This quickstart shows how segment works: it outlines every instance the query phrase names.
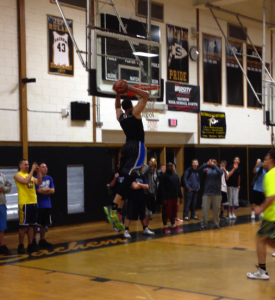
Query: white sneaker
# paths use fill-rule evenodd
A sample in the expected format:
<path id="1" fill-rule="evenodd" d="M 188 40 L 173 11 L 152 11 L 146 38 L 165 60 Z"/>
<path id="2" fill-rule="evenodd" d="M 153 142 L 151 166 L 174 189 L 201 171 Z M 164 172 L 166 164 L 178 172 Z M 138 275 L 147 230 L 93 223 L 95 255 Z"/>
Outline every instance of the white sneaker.
<path id="1" fill-rule="evenodd" d="M 254 272 L 247 273 L 247 277 L 251 279 L 269 280 L 269 276 L 267 272 L 267 271 L 262 270 L 260 267 L 256 267 L 258 268 L 258 271 Z"/>
<path id="2" fill-rule="evenodd" d="M 229 219 L 233 219 L 233 215 L 230 213 L 229 212 L 228 217 Z"/>
<path id="3" fill-rule="evenodd" d="M 237 219 L 236 215 L 234 214 L 232 214 L 232 219 Z"/>
<path id="4" fill-rule="evenodd" d="M 128 230 L 125 230 L 124 233 L 124 237 L 127 238 L 131 239 L 132 238 Z"/>
<path id="5" fill-rule="evenodd" d="M 154 235 L 156 234 L 152 231 L 147 227 L 146 227 L 143 232 L 144 235 L 151 235 L 149 236 Z"/>
<path id="6" fill-rule="evenodd" d="M 272 253 L 272 257 L 275 257 L 275 253 Z"/>
<path id="7" fill-rule="evenodd" d="M 262 213 L 258 216 L 261 218 L 263 217 L 264 213 Z"/>
<path id="8" fill-rule="evenodd" d="M 253 210 L 251 213 L 251 219 L 255 219 L 255 212 Z"/>

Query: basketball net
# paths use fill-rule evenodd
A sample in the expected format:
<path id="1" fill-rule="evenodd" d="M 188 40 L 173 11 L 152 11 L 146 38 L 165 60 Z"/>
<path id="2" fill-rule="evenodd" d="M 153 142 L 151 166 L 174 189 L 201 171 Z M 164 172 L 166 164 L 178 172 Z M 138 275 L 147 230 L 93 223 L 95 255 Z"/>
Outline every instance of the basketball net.
<path id="1" fill-rule="evenodd" d="M 145 111 L 144 111 L 143 115 L 147 120 L 147 118 L 150 119 L 154 117 L 154 106 L 156 99 L 154 98 L 149 98 L 147 103 L 146 106 Z"/>

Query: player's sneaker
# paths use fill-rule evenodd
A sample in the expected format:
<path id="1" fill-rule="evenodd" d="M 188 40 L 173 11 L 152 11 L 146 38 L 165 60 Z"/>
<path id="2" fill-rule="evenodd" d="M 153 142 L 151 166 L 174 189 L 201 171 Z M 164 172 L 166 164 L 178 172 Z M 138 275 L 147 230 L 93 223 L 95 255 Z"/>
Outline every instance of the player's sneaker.
<path id="1" fill-rule="evenodd" d="M 128 239 L 131 239 L 132 238 L 128 230 L 125 230 L 124 233 L 124 237 Z"/>
<path id="2" fill-rule="evenodd" d="M 151 231 L 148 227 L 146 227 L 143 232 L 144 235 L 149 235 L 150 236 L 155 235 L 155 232 Z"/>
<path id="3" fill-rule="evenodd" d="M 176 232 L 182 232 L 183 230 L 183 229 L 177 226 L 174 227 L 173 228 L 172 226 L 171 231 Z"/>
<path id="4" fill-rule="evenodd" d="M 272 257 L 275 257 L 275 253 L 272 253 Z"/>
<path id="5" fill-rule="evenodd" d="M 2 245 L 0 248 L 0 254 L 8 256 L 12 255 L 11 251 L 8 249 L 6 245 Z"/>
<path id="6" fill-rule="evenodd" d="M 237 217 L 233 212 L 232 217 L 232 219 L 237 219 Z"/>
<path id="7" fill-rule="evenodd" d="M 120 229 L 119 229 L 114 226 L 113 229 L 114 232 L 120 232 Z"/>
<path id="8" fill-rule="evenodd" d="M 126 229 L 125 228 L 125 226 L 120 222 L 119 217 L 117 214 L 117 211 L 111 211 L 111 217 L 114 223 L 114 226 L 119 229 L 122 230 Z"/>
<path id="9" fill-rule="evenodd" d="M 182 222 L 184 221 L 179 218 L 175 218 L 175 222 L 182 223 L 184 223 Z"/>
<path id="10" fill-rule="evenodd" d="M 250 279 L 251 279 L 268 280 L 269 278 L 268 272 L 264 270 L 263 271 L 260 267 L 256 267 L 258 268 L 258 271 L 254 272 L 251 272 L 247 273 L 247 277 Z"/>
<path id="11" fill-rule="evenodd" d="M 109 209 L 107 207 L 103 207 L 104 211 L 106 215 L 107 220 L 110 224 L 113 228 L 114 227 L 114 223 L 111 216 Z"/>

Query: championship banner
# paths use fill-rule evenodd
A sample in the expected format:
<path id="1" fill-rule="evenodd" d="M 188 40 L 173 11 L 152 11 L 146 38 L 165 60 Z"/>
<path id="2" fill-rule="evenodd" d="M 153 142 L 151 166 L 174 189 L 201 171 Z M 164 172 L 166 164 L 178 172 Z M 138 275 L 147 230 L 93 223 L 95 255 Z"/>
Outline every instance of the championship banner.
<path id="1" fill-rule="evenodd" d="M 225 139 L 226 131 L 226 124 L 225 113 L 217 112 L 201 112 L 201 138 Z"/>
<path id="2" fill-rule="evenodd" d="M 188 43 L 188 29 L 166 24 L 167 40 L 167 81 L 174 81 L 184 83 L 189 83 L 189 74 Z"/>
<path id="3" fill-rule="evenodd" d="M 68 33 L 68 31 L 62 18 L 47 15 L 48 23 L 48 70 L 50 74 L 74 76 L 74 59 L 73 44 L 71 39 Z M 73 21 L 67 19 L 68 24 L 72 32 L 73 30 Z"/>
<path id="4" fill-rule="evenodd" d="M 238 59 L 243 67 L 243 45 L 242 43 L 230 41 L 232 49 L 227 45 L 226 50 L 226 61 L 227 83 L 227 104 L 231 105 L 240 106 L 244 106 L 243 99 L 243 73 L 236 60 L 232 52 L 233 51 L 235 52 Z"/>
<path id="5" fill-rule="evenodd" d="M 247 46 L 247 76 L 253 87 L 256 92 L 261 94 L 262 92 L 262 64 L 252 46 L 248 45 Z M 247 106 L 250 107 L 257 107 L 261 108 L 262 107 L 258 102 L 249 84 L 247 84 Z M 256 48 L 256 49 L 260 56 L 262 56 L 262 52 L 261 48 L 257 47 Z M 261 95 L 258 95 L 258 96 L 261 101 Z"/>
<path id="6" fill-rule="evenodd" d="M 166 103 L 168 106 L 168 110 L 173 111 L 182 111 L 194 113 L 198 113 L 200 110 L 200 87 L 198 86 L 189 85 L 185 85 L 177 83 L 166 82 Z"/>
<path id="7" fill-rule="evenodd" d="M 222 85 L 221 81 L 222 75 L 221 57 L 222 49 L 222 39 L 218 37 L 203 34 L 203 98 L 204 102 L 209 103 L 222 104 L 222 98 L 221 91 Z"/>

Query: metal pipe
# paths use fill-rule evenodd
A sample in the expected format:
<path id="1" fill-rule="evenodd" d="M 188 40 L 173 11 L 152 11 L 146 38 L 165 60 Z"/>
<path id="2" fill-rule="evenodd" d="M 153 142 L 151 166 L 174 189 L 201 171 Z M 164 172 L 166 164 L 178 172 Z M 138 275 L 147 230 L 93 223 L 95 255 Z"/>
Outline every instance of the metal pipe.
<path id="1" fill-rule="evenodd" d="M 147 0 L 147 40 L 151 41 L 151 0 Z M 151 58 L 148 58 L 148 73 L 147 71 L 148 77 L 148 83 L 151 84 L 152 82 L 151 62 Z M 152 52 L 151 51 L 151 47 L 149 45 L 148 47 L 148 53 Z"/>
<path id="2" fill-rule="evenodd" d="M 59 3 L 59 0 L 55 0 L 55 1 L 57 5 L 64 22 L 70 36 L 74 45 L 76 52 L 78 55 L 81 62 L 82 66 L 86 68 L 86 65 L 80 53 L 79 54 L 79 49 L 73 36 L 70 28 L 65 17 L 65 16 Z"/>
<path id="3" fill-rule="evenodd" d="M 91 49 L 91 30 L 90 26 L 86 26 L 86 53 L 87 51 L 86 60 L 87 64 L 86 69 L 89 70 L 91 69 L 91 54 L 92 56 Z M 93 17 L 91 13 L 92 4 L 92 0 L 87 0 L 86 15 L 86 24 L 88 25 L 92 23 Z"/>
<path id="4" fill-rule="evenodd" d="M 265 82 L 263 81 L 265 78 L 265 65 L 266 49 L 265 45 L 266 33 L 266 28 L 265 23 L 266 19 L 265 12 L 265 0 L 263 0 L 263 38 L 262 57 L 262 96 L 263 114 L 263 124 L 266 124 L 266 110 L 268 109 L 269 112 L 269 103 L 266 103 L 268 104 L 266 108 L 265 89 Z M 269 102 L 269 96 L 267 100 Z M 272 81 L 272 76 L 271 79 Z M 269 72 L 268 73 L 269 75 Z"/>
<path id="5" fill-rule="evenodd" d="M 230 48 L 230 49 L 236 60 L 243 73 L 254 94 L 258 102 L 262 105 L 261 101 L 260 101 L 258 96 L 252 85 L 244 71 L 244 70 L 235 53 L 235 51 L 233 51 L 233 49 L 230 43 L 229 43 L 227 38 L 218 21 L 211 8 L 210 9 L 210 10 L 220 30 L 227 44 Z"/>
<path id="6" fill-rule="evenodd" d="M 221 8 L 210 4 L 211 3 L 208 3 L 204 6 L 210 9 L 214 9 L 225 13 L 232 14 L 232 15 L 241 17 L 249 20 L 255 22 L 257 22 L 262 24 L 262 21 L 257 19 L 240 14 L 224 9 Z M 274 28 L 275 24 L 269 23 L 266 24 Z"/>

